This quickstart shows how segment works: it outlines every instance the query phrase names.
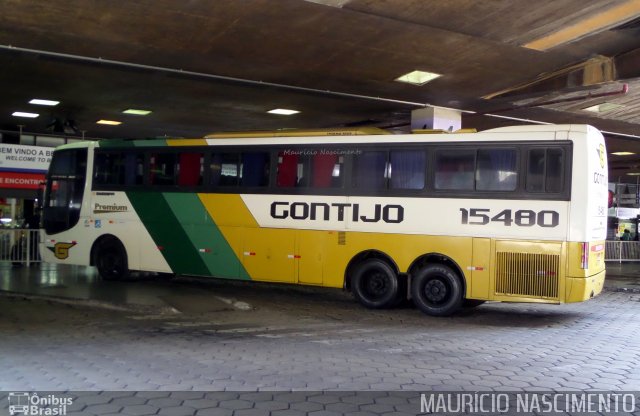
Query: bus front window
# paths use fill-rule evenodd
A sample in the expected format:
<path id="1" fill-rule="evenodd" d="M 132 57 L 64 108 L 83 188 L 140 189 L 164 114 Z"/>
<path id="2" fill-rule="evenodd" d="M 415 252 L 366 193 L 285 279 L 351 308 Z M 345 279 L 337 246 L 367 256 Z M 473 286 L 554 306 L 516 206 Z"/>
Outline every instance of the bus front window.
<path id="1" fill-rule="evenodd" d="M 72 228 L 79 220 L 85 183 L 87 160 L 87 149 L 69 149 L 54 152 L 47 176 L 47 180 L 43 210 L 43 227 L 48 234 L 55 234 Z"/>

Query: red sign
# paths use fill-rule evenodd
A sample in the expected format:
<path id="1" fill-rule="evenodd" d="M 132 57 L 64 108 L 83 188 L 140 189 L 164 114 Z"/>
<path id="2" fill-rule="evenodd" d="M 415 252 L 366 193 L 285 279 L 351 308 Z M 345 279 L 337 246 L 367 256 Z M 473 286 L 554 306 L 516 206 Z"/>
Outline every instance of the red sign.
<path id="1" fill-rule="evenodd" d="M 0 172 L 0 188 L 29 189 L 38 189 L 40 182 L 44 181 L 46 174 L 9 172 Z"/>

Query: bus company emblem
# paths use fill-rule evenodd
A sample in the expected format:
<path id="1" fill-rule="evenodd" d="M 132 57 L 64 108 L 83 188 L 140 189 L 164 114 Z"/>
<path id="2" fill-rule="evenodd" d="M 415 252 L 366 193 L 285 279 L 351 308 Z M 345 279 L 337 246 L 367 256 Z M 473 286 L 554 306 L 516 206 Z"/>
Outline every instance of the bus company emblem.
<path id="1" fill-rule="evenodd" d="M 63 260 L 68 258 L 69 256 L 69 252 L 70 248 L 71 248 L 77 244 L 75 242 L 67 243 L 62 242 L 58 242 L 52 247 L 48 247 L 54 254 L 56 258 Z"/>
<path id="2" fill-rule="evenodd" d="M 121 205 L 113 204 L 104 205 L 99 203 L 95 203 L 94 206 L 93 213 L 96 214 L 102 213 L 123 212 L 127 212 L 129 208 L 125 205 Z"/>
<path id="3" fill-rule="evenodd" d="M 599 156 L 600 160 L 600 164 L 603 169 L 605 166 L 605 158 L 606 154 L 604 145 L 602 144 L 600 144 L 598 150 L 597 149 Z"/>

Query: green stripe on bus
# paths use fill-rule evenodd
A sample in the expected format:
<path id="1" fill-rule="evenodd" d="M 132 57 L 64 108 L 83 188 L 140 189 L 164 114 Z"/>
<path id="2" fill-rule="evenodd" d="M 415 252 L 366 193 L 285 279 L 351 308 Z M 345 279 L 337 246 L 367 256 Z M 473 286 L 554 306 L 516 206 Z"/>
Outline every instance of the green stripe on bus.
<path id="1" fill-rule="evenodd" d="M 158 147 L 167 146 L 166 140 L 164 139 L 149 139 L 151 140 L 146 140 L 142 141 L 138 140 L 134 142 L 135 147 Z"/>
<path id="2" fill-rule="evenodd" d="M 99 142 L 99 147 L 108 149 L 109 148 L 120 148 L 143 147 L 161 147 L 168 146 L 165 139 L 157 139 L 139 140 L 117 139 L 112 139 L 108 140 L 103 140 Z"/>
<path id="3" fill-rule="evenodd" d="M 134 147 L 135 145 L 133 141 L 132 140 L 118 139 L 111 139 L 107 140 L 103 140 L 99 141 L 99 146 L 101 149 L 118 148 L 125 148 Z"/>
<path id="4" fill-rule="evenodd" d="M 209 271 L 197 250 L 193 245 L 183 226 L 175 216 L 171 208 L 161 193 L 155 192 L 126 192 L 136 212 L 157 246 L 162 247 L 161 252 L 174 273 L 200 275 L 210 275 Z"/>
<path id="5" fill-rule="evenodd" d="M 236 254 L 219 229 L 196 194 L 188 193 L 165 193 L 164 196 L 178 221 L 182 226 L 204 262 L 212 276 L 238 279 L 251 279 L 242 265 Z"/>

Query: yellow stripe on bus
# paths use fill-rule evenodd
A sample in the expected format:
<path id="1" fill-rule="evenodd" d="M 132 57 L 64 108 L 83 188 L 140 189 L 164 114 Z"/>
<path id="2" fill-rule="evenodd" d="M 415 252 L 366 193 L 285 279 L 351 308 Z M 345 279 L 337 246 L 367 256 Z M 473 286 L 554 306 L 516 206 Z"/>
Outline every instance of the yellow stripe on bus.
<path id="1" fill-rule="evenodd" d="M 249 227 L 260 227 L 247 207 L 239 194 L 216 194 L 198 193 L 199 197 L 211 217 L 218 226 Z"/>
<path id="2" fill-rule="evenodd" d="M 168 146 L 207 146 L 207 142 L 206 139 L 167 139 L 166 142 Z"/>

